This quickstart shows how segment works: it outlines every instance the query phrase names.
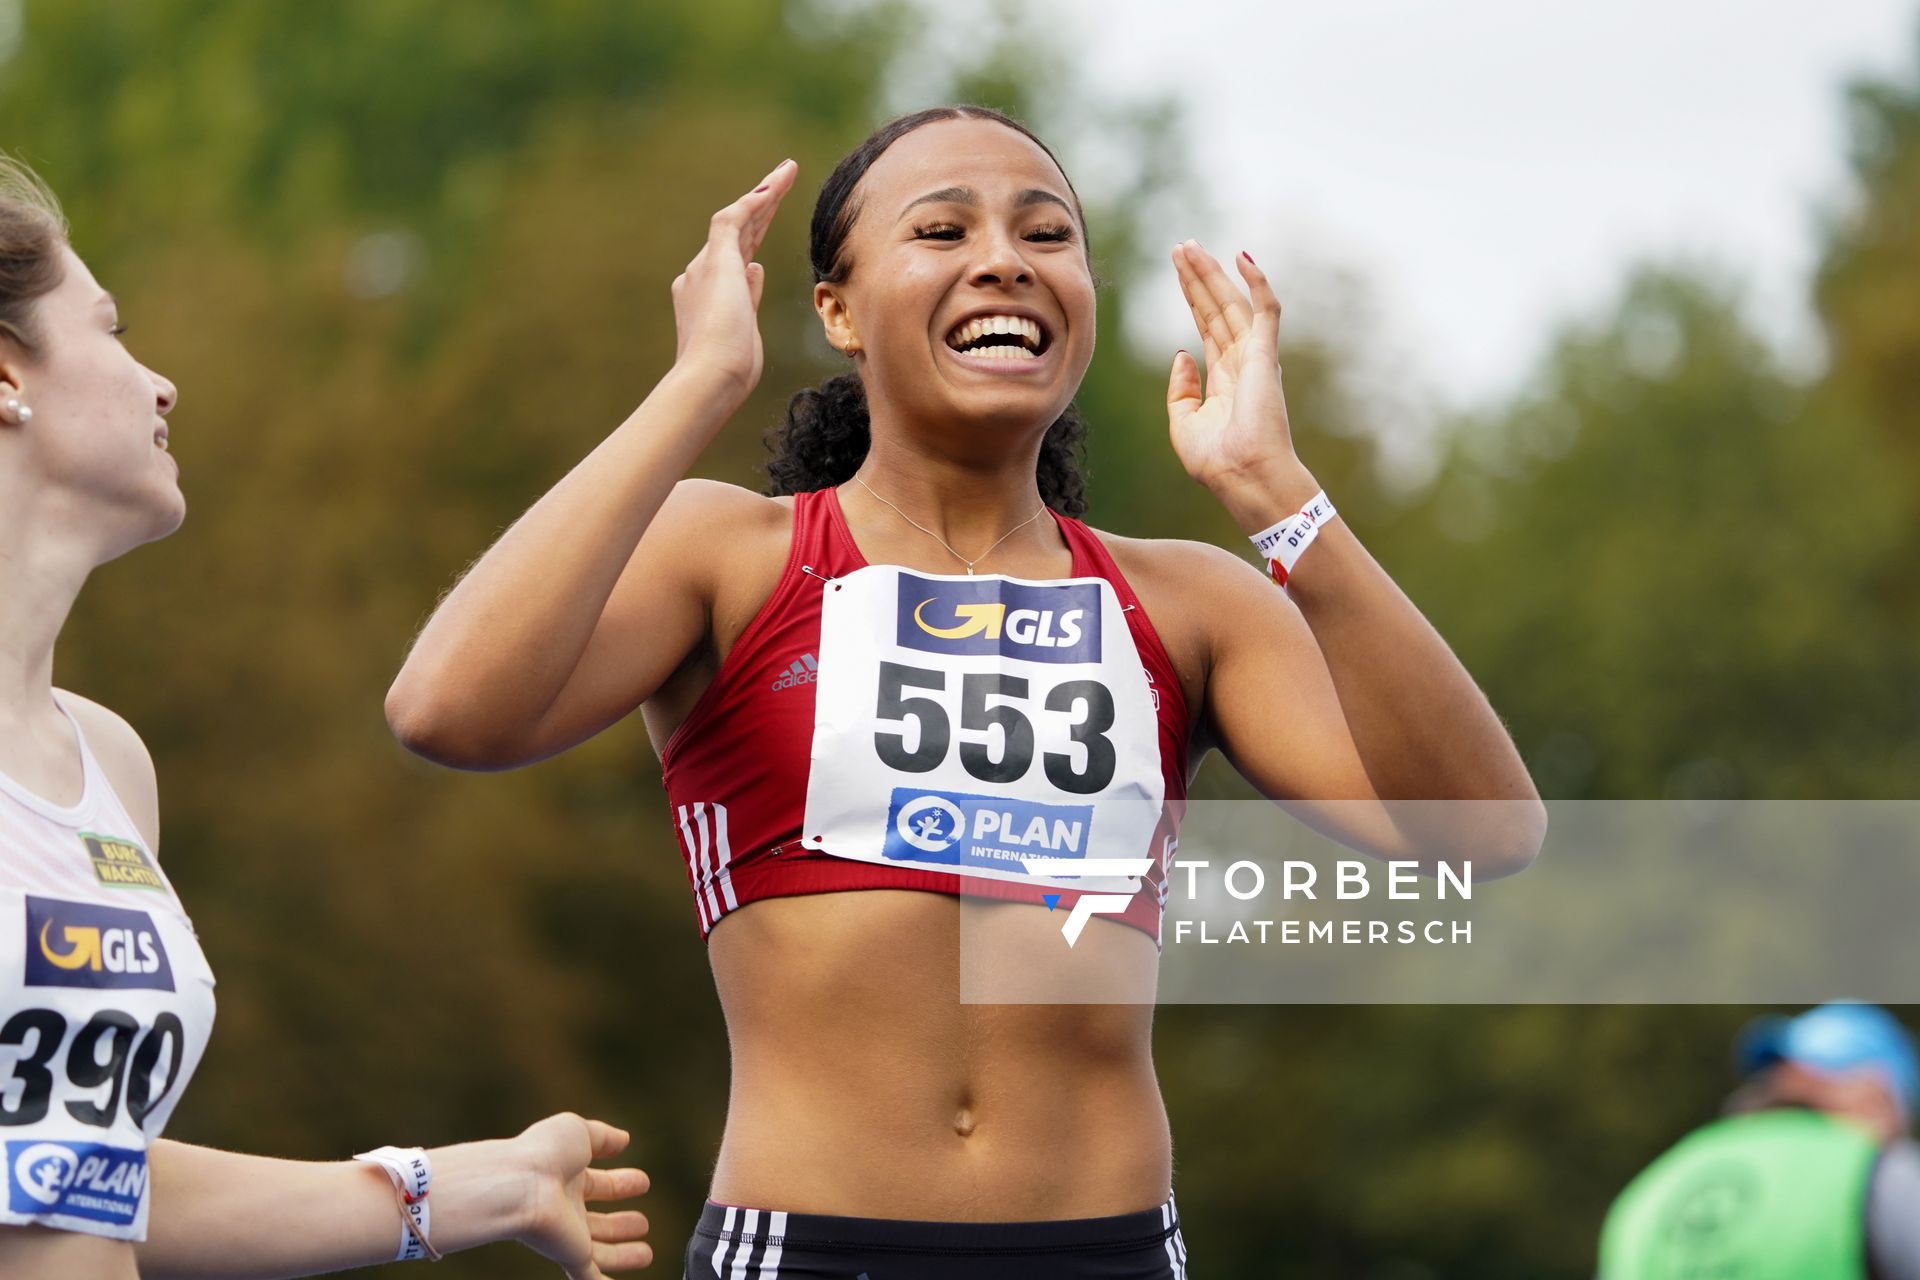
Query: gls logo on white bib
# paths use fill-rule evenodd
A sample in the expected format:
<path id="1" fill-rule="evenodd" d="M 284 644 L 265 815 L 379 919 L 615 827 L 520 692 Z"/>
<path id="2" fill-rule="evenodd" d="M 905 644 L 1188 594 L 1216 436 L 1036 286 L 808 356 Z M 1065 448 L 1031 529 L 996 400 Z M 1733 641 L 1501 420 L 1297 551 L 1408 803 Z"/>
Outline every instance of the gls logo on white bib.
<path id="1" fill-rule="evenodd" d="M 803 837 L 806 847 L 856 860 L 1062 888 L 1133 892 L 1139 881 L 1110 875 L 1033 874 L 1027 860 L 1044 857 L 1056 869 L 1070 861 L 1141 858 L 1159 819 L 1164 795 L 1153 694 L 1112 585 L 1101 577 L 1038 581 L 998 576 L 926 575 L 887 565 L 868 565 L 824 585 L 816 711 Z"/>

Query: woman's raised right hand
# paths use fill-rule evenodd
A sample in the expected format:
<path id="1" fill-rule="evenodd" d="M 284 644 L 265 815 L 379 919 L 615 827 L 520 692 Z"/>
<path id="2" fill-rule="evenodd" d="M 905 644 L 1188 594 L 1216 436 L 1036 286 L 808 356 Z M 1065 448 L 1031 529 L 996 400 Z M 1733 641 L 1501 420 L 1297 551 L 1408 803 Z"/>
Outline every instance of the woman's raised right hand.
<path id="1" fill-rule="evenodd" d="M 746 193 L 711 216 L 708 241 L 671 285 L 677 332 L 675 368 L 718 377 L 744 397 L 756 386 L 765 362 L 756 318 L 765 280 L 764 267 L 753 259 L 785 194 L 791 189 L 798 169 L 795 162 L 787 159 L 774 169 L 756 190 Z"/>

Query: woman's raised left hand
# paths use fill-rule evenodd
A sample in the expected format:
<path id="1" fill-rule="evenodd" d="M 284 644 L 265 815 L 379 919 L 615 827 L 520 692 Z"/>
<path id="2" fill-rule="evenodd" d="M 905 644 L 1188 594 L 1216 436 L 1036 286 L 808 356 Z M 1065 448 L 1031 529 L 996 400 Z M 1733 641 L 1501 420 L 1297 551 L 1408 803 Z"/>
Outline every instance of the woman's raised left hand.
<path id="1" fill-rule="evenodd" d="M 1296 464 L 1281 381 L 1277 334 L 1282 307 L 1262 271 L 1244 252 L 1234 260 L 1251 291 L 1251 300 L 1197 241 L 1187 240 L 1174 248 L 1173 261 L 1200 335 L 1206 366 L 1204 392 L 1200 370 L 1192 355 L 1183 350 L 1175 355 L 1168 390 L 1170 437 L 1177 456 L 1192 478 L 1212 489 L 1284 464 Z"/>

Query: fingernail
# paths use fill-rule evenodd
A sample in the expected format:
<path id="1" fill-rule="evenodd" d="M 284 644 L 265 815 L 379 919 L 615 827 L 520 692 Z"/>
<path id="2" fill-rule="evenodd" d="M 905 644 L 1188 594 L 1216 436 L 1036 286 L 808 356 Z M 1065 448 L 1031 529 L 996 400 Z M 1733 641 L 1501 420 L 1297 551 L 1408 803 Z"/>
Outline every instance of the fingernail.
<path id="1" fill-rule="evenodd" d="M 754 189 L 754 193 L 758 193 L 766 190 L 770 184 L 762 184 Z"/>
<path id="2" fill-rule="evenodd" d="M 1244 256 L 1249 263 L 1252 263 L 1257 266 L 1251 254 L 1244 250 L 1241 251 L 1243 258 Z"/>

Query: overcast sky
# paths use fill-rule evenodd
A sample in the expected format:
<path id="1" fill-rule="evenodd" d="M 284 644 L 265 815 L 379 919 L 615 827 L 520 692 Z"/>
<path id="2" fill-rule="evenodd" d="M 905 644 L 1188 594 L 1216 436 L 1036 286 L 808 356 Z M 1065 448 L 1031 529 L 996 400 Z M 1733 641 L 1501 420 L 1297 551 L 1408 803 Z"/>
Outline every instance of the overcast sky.
<path id="1" fill-rule="evenodd" d="M 1167 87 L 1189 102 L 1206 202 L 1217 212 L 1220 257 L 1244 247 L 1285 283 L 1289 261 L 1345 264 L 1372 282 L 1377 350 L 1397 352 L 1413 382 L 1456 402 L 1504 394 L 1531 368 L 1554 318 L 1601 304 L 1620 283 L 1626 263 L 1646 255 L 1705 254 L 1749 279 L 1755 316 L 1778 341 L 1808 347 L 1805 282 L 1813 259 L 1816 212 L 1845 193 L 1843 82 L 1863 70 L 1910 74 L 1920 56 L 1920 3 L 1910 0 L 1293 0 L 1055 0 L 1076 27 L 1083 68 L 1100 83 Z M 1171 273 L 1142 300 L 1141 333 L 1181 346 L 1192 332 Z"/>

